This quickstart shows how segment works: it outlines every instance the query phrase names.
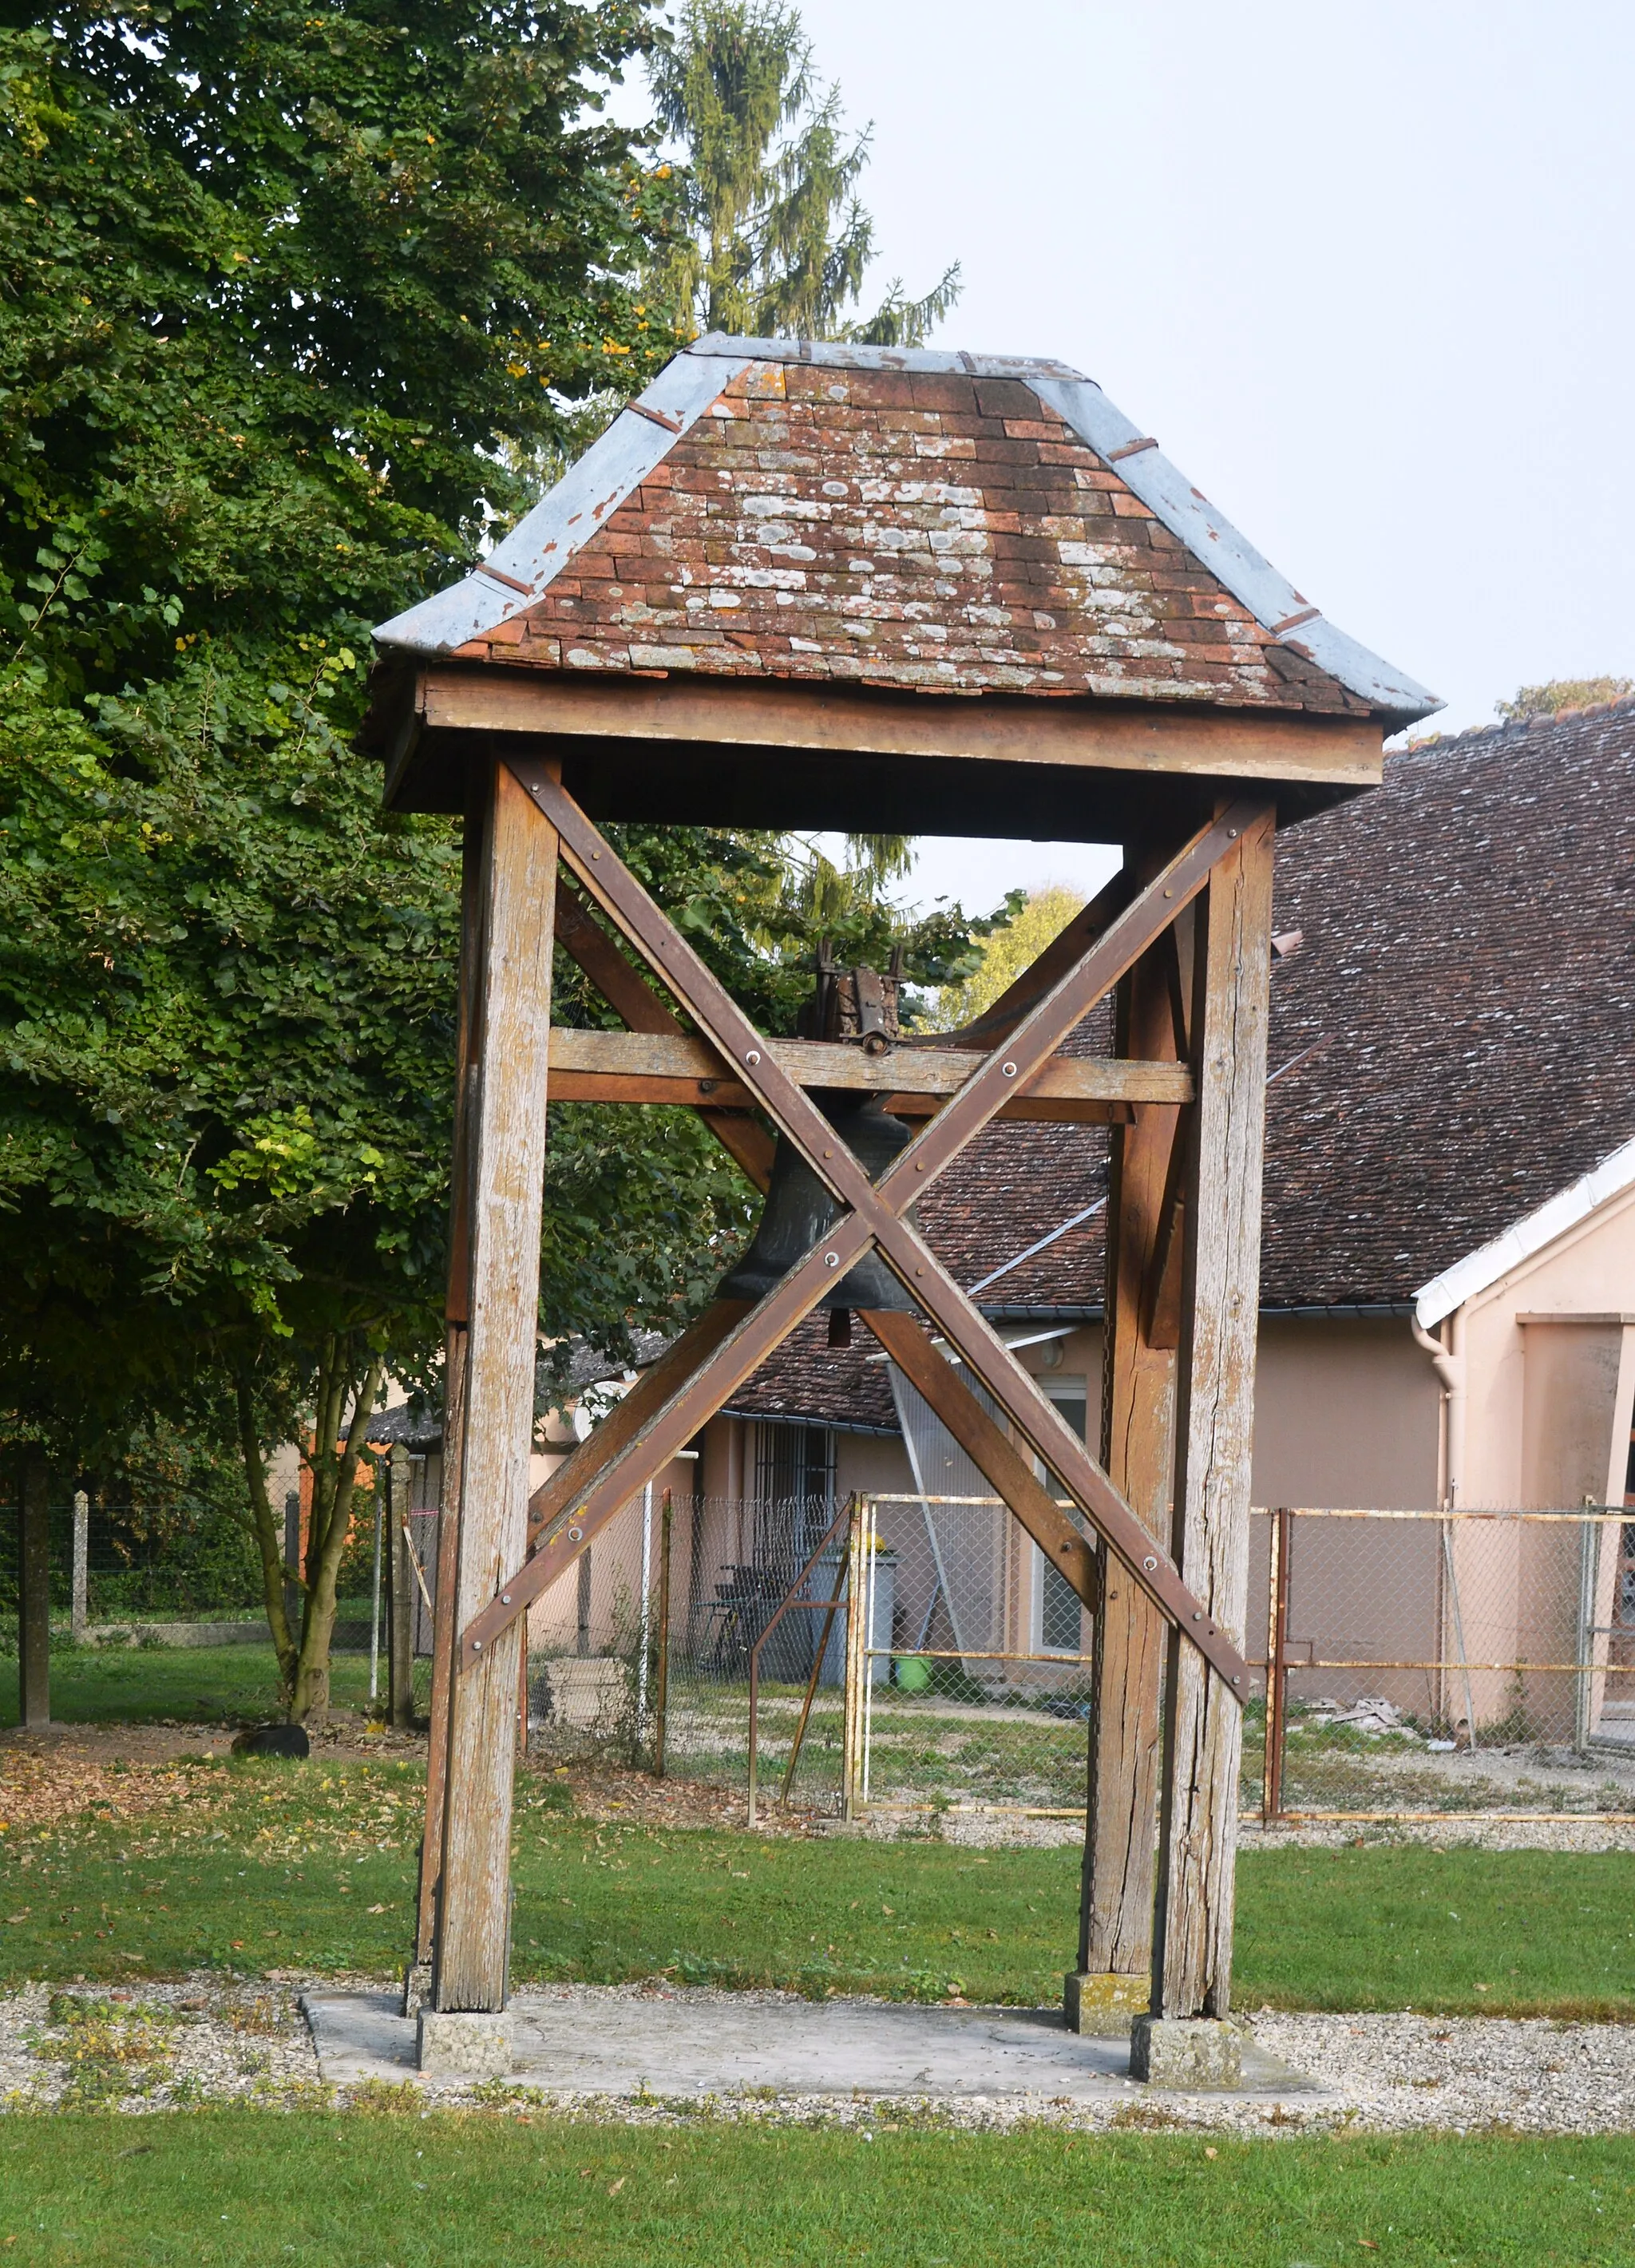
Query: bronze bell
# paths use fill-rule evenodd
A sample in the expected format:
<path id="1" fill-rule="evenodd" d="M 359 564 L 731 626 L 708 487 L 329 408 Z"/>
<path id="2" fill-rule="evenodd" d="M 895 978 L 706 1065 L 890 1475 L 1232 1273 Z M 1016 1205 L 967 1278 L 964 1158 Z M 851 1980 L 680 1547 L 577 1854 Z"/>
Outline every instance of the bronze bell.
<path id="1" fill-rule="evenodd" d="M 753 1242 L 718 1287 L 723 1299 L 757 1300 L 772 1289 L 841 1217 L 842 1209 L 798 1151 L 779 1134 L 763 1211 Z M 816 990 L 799 1018 L 800 1035 L 812 1038 L 855 1042 L 871 1055 L 884 1052 L 899 1038 L 897 1004 L 902 957 L 895 952 L 887 976 L 865 968 L 839 969 L 826 942 L 819 947 Z M 810 1097 L 874 1182 L 913 1138 L 910 1127 L 885 1109 L 880 1097 L 846 1089 L 813 1089 Z M 880 1256 L 871 1250 L 817 1304 L 833 1314 L 860 1308 L 917 1313 L 917 1304 Z"/>

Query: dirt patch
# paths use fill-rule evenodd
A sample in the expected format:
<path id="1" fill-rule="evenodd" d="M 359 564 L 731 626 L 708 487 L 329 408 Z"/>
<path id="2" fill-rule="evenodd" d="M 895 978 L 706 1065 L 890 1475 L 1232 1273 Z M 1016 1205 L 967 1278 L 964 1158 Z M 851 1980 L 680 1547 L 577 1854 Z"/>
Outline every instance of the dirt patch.
<path id="1" fill-rule="evenodd" d="M 578 1815 L 599 1824 L 649 1826 L 674 1830 L 701 1829 L 748 1830 L 743 1792 L 717 1784 L 668 1778 L 658 1781 L 646 1772 L 608 1766 L 559 1766 L 543 1759 L 530 1762 L 530 1775 L 539 1786 L 567 1789 Z M 762 1839 L 781 1836 L 803 1836 L 812 1831 L 812 1823 L 804 1814 L 777 1814 L 759 1819 L 755 1833 Z"/>

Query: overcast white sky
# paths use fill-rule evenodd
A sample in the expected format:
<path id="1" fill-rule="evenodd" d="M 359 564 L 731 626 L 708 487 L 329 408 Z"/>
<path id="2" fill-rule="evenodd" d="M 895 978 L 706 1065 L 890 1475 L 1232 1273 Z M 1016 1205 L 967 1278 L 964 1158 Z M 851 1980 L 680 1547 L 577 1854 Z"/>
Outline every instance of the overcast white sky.
<path id="1" fill-rule="evenodd" d="M 965 292 L 936 342 L 975 350 L 1056 355 L 1091 376 L 1333 621 L 1444 696 L 1444 729 L 1490 720 L 1496 698 L 1548 677 L 1635 672 L 1635 10 L 1627 0 L 1263 0 L 1246 9 L 1196 0 L 803 0 L 821 71 L 840 84 L 851 120 L 874 122 L 874 158 L 863 183 L 882 253 L 875 285 L 896 273 L 919 290 L 957 258 Z M 970 905 L 1049 875 L 1095 883 L 1106 861 L 1063 846 L 926 844 L 913 895 L 957 889 Z"/>

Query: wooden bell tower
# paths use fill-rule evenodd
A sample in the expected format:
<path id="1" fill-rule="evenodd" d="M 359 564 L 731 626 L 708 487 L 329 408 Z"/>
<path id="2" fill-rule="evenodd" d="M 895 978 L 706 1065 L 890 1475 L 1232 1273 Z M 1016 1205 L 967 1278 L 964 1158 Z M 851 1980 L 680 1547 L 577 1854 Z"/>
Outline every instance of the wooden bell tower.
<path id="1" fill-rule="evenodd" d="M 1070 2022 L 1224 2018 L 1229 2007 L 1247 1564 L 1274 831 L 1379 781 L 1382 738 L 1438 704 L 1324 621 L 1088 380 L 1055 363 L 709 336 L 681 354 L 480 569 L 383 628 L 372 724 L 392 808 L 465 814 L 465 888 L 442 1538 L 420 1942 L 436 2013 L 497 2015 L 507 1998 L 512 1777 L 526 1610 L 861 1256 L 875 1251 L 919 1309 L 861 1317 L 1094 1615 L 1096 1660 L 1079 1968 L 1067 1984 Z M 599 820 L 1120 842 L 1123 870 L 997 1005 L 967 1032 L 865 1048 L 760 1035 L 614 853 Z M 763 1189 L 776 1129 L 836 1200 L 835 1226 L 764 1298 L 714 1305 L 529 1498 L 548 1098 L 688 1102 Z M 1101 1454 L 1089 1454 L 905 1217 L 915 1199 L 995 1120 L 1025 1116 L 1111 1126 Z M 880 1093 L 920 1130 L 873 1183 L 811 1098 L 836 1086 Z M 621 1033 L 552 1030 L 552 946 L 584 968 L 628 1027 Z M 1114 995 L 1113 1057 L 1058 1052 L 1088 1012 Z"/>

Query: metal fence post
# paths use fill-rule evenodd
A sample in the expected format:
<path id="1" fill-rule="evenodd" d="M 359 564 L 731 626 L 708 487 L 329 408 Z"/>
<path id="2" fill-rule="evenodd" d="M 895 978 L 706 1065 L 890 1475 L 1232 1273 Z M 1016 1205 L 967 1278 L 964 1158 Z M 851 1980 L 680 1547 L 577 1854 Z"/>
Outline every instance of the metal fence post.
<path id="1" fill-rule="evenodd" d="M 846 1595 L 846 1643 L 843 1745 L 843 1815 L 849 1822 L 856 1816 L 861 1759 L 862 1705 L 861 1671 L 866 1643 L 863 1611 L 865 1513 L 860 1500 L 853 1497 L 848 1534 L 848 1565 Z"/>
<path id="2" fill-rule="evenodd" d="M 1263 1824 L 1270 1824 L 1281 1815 L 1286 1734 L 1287 1629 L 1292 1530 L 1292 1515 L 1288 1507 L 1279 1507 L 1271 1514 L 1270 1541 L 1268 1656 L 1263 1791 Z"/>
<path id="3" fill-rule="evenodd" d="M 1595 1617 L 1602 1522 L 1586 1516 L 1580 1528 L 1580 1584 L 1576 1654 L 1578 1675 L 1575 1682 L 1574 1748 L 1579 1754 L 1587 1753 L 1590 1742 Z M 1590 1510 L 1593 1499 L 1586 1499 L 1586 1512 Z"/>

